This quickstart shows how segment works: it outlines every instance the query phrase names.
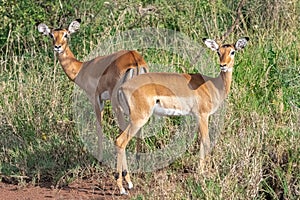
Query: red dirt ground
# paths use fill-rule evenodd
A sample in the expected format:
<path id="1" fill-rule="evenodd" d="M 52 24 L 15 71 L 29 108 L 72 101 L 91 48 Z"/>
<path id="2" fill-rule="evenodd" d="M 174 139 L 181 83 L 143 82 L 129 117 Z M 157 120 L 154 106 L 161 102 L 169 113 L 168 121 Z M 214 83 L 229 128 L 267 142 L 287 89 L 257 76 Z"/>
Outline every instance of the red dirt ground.
<path id="1" fill-rule="evenodd" d="M 112 199 L 129 199 L 134 194 L 134 190 L 130 191 L 130 195 L 120 196 L 118 193 L 117 187 L 113 185 L 114 181 L 109 183 L 110 179 L 100 183 L 93 179 L 87 179 L 83 180 L 76 180 L 67 186 L 57 189 L 50 185 L 46 186 L 36 186 L 28 185 L 24 186 L 9 184 L 0 181 L 0 200 L 62 200 L 70 200 L 74 199 L 78 200 L 93 199 L 91 200 Z"/>

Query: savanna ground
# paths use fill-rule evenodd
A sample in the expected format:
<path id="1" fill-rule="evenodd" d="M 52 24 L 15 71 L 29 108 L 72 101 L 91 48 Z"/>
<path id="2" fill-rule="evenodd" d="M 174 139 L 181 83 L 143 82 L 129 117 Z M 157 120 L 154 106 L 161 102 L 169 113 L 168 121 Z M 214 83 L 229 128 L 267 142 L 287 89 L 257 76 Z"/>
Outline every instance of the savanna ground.
<path id="1" fill-rule="evenodd" d="M 97 161 L 87 150 L 78 133 L 72 107 L 74 84 L 68 80 L 54 55 L 50 39 L 42 36 L 37 32 L 36 24 L 43 22 L 54 27 L 67 27 L 72 20 L 81 18 L 82 24 L 78 33 L 72 35 L 71 48 L 78 59 L 82 60 L 101 43 L 118 32 L 147 27 L 163 28 L 180 32 L 201 45 L 203 37 L 215 38 L 221 36 L 233 23 L 239 1 L 166 1 L 72 1 L 11 1 L 1 0 L 0 5 L 1 24 L 0 29 L 0 93 L 0 162 L 0 199 L 79 199 L 123 198 L 138 199 L 300 199 L 300 127 L 300 89 L 299 85 L 300 75 L 299 44 L 300 34 L 300 2 L 296 0 L 286 1 L 277 0 L 267 1 L 257 0 L 245 2 L 241 10 L 239 23 L 225 41 L 232 42 L 242 36 L 250 36 L 250 41 L 245 50 L 237 54 L 231 91 L 228 98 L 224 122 L 217 143 L 207 158 L 203 173 L 201 173 L 196 147 L 189 150 L 168 167 L 152 172 L 133 173 L 132 178 L 135 185 L 129 196 L 119 198 L 112 174 L 114 170 L 104 165 L 99 165 Z M 174 72 L 193 72 L 200 66 L 192 66 L 182 59 L 167 52 L 144 49 L 138 49 L 147 62 L 174 66 Z M 208 52 L 214 63 L 218 62 L 216 54 Z M 106 114 L 106 121 L 110 121 L 110 115 Z M 154 149 L 156 143 L 147 144 Z M 107 133 L 113 138 L 117 134 Z M 215 63 L 216 71 L 220 70 Z"/>

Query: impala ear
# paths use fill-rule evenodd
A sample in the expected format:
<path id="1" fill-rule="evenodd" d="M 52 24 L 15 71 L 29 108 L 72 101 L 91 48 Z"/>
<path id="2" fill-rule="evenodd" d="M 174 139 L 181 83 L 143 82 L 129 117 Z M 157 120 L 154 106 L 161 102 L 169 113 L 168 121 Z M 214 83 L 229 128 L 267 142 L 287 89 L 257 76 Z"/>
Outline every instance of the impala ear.
<path id="1" fill-rule="evenodd" d="M 46 24 L 42 23 L 38 25 L 38 31 L 44 35 L 49 35 L 50 34 L 50 30 Z"/>
<path id="2" fill-rule="evenodd" d="M 204 43 L 205 43 L 207 47 L 214 51 L 217 51 L 219 49 L 219 45 L 213 40 L 204 38 L 202 39 Z"/>
<path id="3" fill-rule="evenodd" d="M 68 30 L 70 34 L 75 33 L 78 29 L 79 31 L 80 25 L 81 20 L 79 19 L 74 20 L 76 21 L 71 22 L 70 26 L 69 24 Z"/>
<path id="4" fill-rule="evenodd" d="M 235 47 L 236 50 L 240 50 L 244 48 L 249 40 L 249 37 L 243 37 L 245 38 L 241 38 L 236 42 Z"/>

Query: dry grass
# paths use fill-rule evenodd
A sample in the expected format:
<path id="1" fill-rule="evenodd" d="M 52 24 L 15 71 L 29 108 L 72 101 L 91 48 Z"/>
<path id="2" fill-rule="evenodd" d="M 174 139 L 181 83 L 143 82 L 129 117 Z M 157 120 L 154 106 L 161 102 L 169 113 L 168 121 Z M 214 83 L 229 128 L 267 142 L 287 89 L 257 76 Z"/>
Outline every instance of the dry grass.
<path id="1" fill-rule="evenodd" d="M 88 153 L 75 126 L 77 122 L 72 112 L 73 84 L 68 81 L 52 52 L 50 41 L 39 36 L 34 23 L 41 21 L 58 26 L 62 24 L 65 26 L 74 19 L 79 17 L 84 21 L 78 34 L 72 37 L 71 46 L 75 54 L 81 59 L 116 32 L 132 28 L 159 27 L 180 31 L 197 43 L 201 43 L 201 37 L 217 37 L 227 30 L 234 19 L 237 2 L 215 1 L 176 1 L 144 2 L 134 1 L 130 3 L 115 1 L 108 3 L 87 1 L 79 2 L 48 3 L 42 1 L 29 7 L 20 2 L 10 6 L 6 1 L 0 9 L 0 16 L 4 21 L 0 36 L 1 65 L 0 74 L 0 148 L 0 169 L 2 180 L 7 178 L 12 182 L 30 182 L 38 184 L 49 181 L 55 185 L 65 185 L 83 176 L 92 176 L 107 170 L 110 177 L 112 170 L 106 166 L 99 166 L 92 156 Z M 256 1 L 246 2 L 242 10 L 241 23 L 226 41 L 233 41 L 244 34 L 251 38 L 250 43 L 242 53 L 238 53 L 231 92 L 228 98 L 224 125 L 213 150 L 207 158 L 204 168 L 199 165 L 197 148 L 193 147 L 168 167 L 149 173 L 141 173 L 133 174 L 133 181 L 136 187 L 131 199 L 297 199 L 300 195 L 300 148 L 299 144 L 300 104 L 299 79 L 300 81 L 299 42 L 299 13 L 300 5 L 298 1 Z M 181 59 L 166 52 L 155 53 L 154 49 L 139 49 L 149 63 L 159 63 L 164 66 L 175 65 L 174 70 L 181 71 L 195 71 Z M 142 15 L 137 11 L 140 3 L 145 7 L 149 4 L 157 9 Z M 151 149 L 155 148 L 155 143 L 150 143 Z M 216 55 L 211 54 L 215 63 Z M 24 180 L 17 177 L 29 177 Z M 188 67 L 179 67 L 183 64 Z"/>

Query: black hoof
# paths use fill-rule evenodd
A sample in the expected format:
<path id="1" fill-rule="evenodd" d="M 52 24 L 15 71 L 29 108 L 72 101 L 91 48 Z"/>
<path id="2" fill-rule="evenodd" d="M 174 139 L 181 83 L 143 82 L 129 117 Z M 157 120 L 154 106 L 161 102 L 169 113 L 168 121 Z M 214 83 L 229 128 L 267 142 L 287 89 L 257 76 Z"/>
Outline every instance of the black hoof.
<path id="1" fill-rule="evenodd" d="M 119 173 L 115 172 L 114 175 L 115 180 L 118 180 L 119 178 Z"/>
<path id="2" fill-rule="evenodd" d="M 125 177 L 127 174 L 127 170 L 125 170 L 122 172 L 122 176 Z"/>

